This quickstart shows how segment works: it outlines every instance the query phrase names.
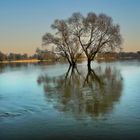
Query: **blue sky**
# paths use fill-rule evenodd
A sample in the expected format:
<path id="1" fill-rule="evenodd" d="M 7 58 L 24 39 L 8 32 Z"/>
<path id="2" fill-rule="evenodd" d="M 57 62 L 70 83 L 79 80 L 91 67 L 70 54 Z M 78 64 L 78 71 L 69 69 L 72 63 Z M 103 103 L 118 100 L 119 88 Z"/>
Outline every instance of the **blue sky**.
<path id="1" fill-rule="evenodd" d="M 140 0 L 0 0 L 0 50 L 7 53 L 10 52 L 26 52 L 30 54 L 34 52 L 36 48 L 41 45 L 41 38 L 44 33 L 50 31 L 50 26 L 52 22 L 56 19 L 64 19 L 70 16 L 74 12 L 80 12 L 85 15 L 89 12 L 101 13 L 105 13 L 113 18 L 114 22 L 120 24 L 122 33 L 124 40 L 123 46 L 125 51 L 135 51 L 140 50 L 140 43 L 139 39 L 140 35 Z"/>

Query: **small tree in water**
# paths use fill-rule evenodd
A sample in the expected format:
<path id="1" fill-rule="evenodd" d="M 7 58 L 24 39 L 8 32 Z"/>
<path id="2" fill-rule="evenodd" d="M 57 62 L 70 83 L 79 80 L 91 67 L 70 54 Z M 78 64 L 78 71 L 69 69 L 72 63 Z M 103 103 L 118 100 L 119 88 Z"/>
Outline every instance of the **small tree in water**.
<path id="1" fill-rule="evenodd" d="M 97 15 L 94 13 L 88 13 L 85 17 L 79 13 L 75 13 L 67 20 L 56 20 L 52 26 L 52 28 L 57 30 L 56 34 L 54 35 L 47 33 L 43 36 L 43 42 L 45 45 L 48 44 L 55 44 L 56 48 L 60 55 L 61 55 L 67 59 L 70 64 L 70 65 L 75 66 L 76 63 L 79 56 L 84 52 L 87 58 L 87 62 L 88 68 L 91 68 L 91 61 L 95 59 L 95 56 L 99 53 L 114 51 L 117 49 L 120 49 L 120 46 L 122 42 L 122 38 L 120 33 L 120 29 L 119 25 L 113 23 L 112 18 L 104 14 L 101 14 Z"/>

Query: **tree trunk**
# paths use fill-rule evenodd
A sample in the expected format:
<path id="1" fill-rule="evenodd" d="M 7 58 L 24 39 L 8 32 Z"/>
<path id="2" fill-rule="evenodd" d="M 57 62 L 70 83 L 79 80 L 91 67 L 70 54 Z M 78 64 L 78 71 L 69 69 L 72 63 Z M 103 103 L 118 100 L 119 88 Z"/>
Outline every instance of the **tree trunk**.
<path id="1" fill-rule="evenodd" d="M 76 67 L 76 63 L 74 62 L 73 61 L 71 66 L 74 68 Z"/>
<path id="2" fill-rule="evenodd" d="M 70 72 L 72 66 L 70 64 L 69 67 L 66 73 L 65 78 L 66 80 Z"/>
<path id="3" fill-rule="evenodd" d="M 91 68 L 91 59 L 88 58 L 87 65 L 89 71 Z"/>

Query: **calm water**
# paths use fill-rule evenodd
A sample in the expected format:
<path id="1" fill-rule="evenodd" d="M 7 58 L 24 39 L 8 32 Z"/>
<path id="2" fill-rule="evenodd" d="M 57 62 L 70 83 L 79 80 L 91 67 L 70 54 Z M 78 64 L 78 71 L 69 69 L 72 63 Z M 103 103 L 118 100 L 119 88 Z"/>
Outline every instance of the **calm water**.
<path id="1" fill-rule="evenodd" d="M 86 68 L 86 63 L 79 64 L 77 69 L 71 70 L 68 71 L 68 64 L 54 64 L 56 65 L 38 64 L 34 65 L 28 64 L 22 64 L 0 65 L 0 140 L 43 139 L 76 139 L 80 140 L 97 138 L 96 139 L 140 139 L 140 65 L 140 61 L 122 61 L 124 62 L 99 63 L 92 63 L 93 70 L 89 71 Z"/>

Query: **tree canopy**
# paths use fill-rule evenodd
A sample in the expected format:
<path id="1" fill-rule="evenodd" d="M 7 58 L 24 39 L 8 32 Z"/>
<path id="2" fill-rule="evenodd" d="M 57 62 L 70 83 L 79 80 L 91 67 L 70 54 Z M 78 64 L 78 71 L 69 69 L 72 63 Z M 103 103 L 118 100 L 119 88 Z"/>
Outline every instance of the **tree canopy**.
<path id="1" fill-rule="evenodd" d="M 100 14 L 98 15 L 92 12 L 91 12 L 84 16 L 80 13 L 76 13 L 72 14 L 72 16 L 65 20 L 55 20 L 53 24 L 51 25 L 52 29 L 56 29 L 55 30 L 54 34 L 50 33 L 46 33 L 42 38 L 44 46 L 45 45 L 49 45 L 51 44 L 55 45 L 56 51 L 61 55 L 67 59 L 70 64 L 75 65 L 79 56 L 83 53 L 86 55 L 88 63 L 88 67 L 90 67 L 91 60 L 95 60 L 94 59 L 97 53 L 114 51 L 121 48 L 120 47 L 120 46 L 122 42 L 122 38 L 120 32 L 120 28 L 118 24 L 114 24 L 112 18 L 104 14 Z"/>

